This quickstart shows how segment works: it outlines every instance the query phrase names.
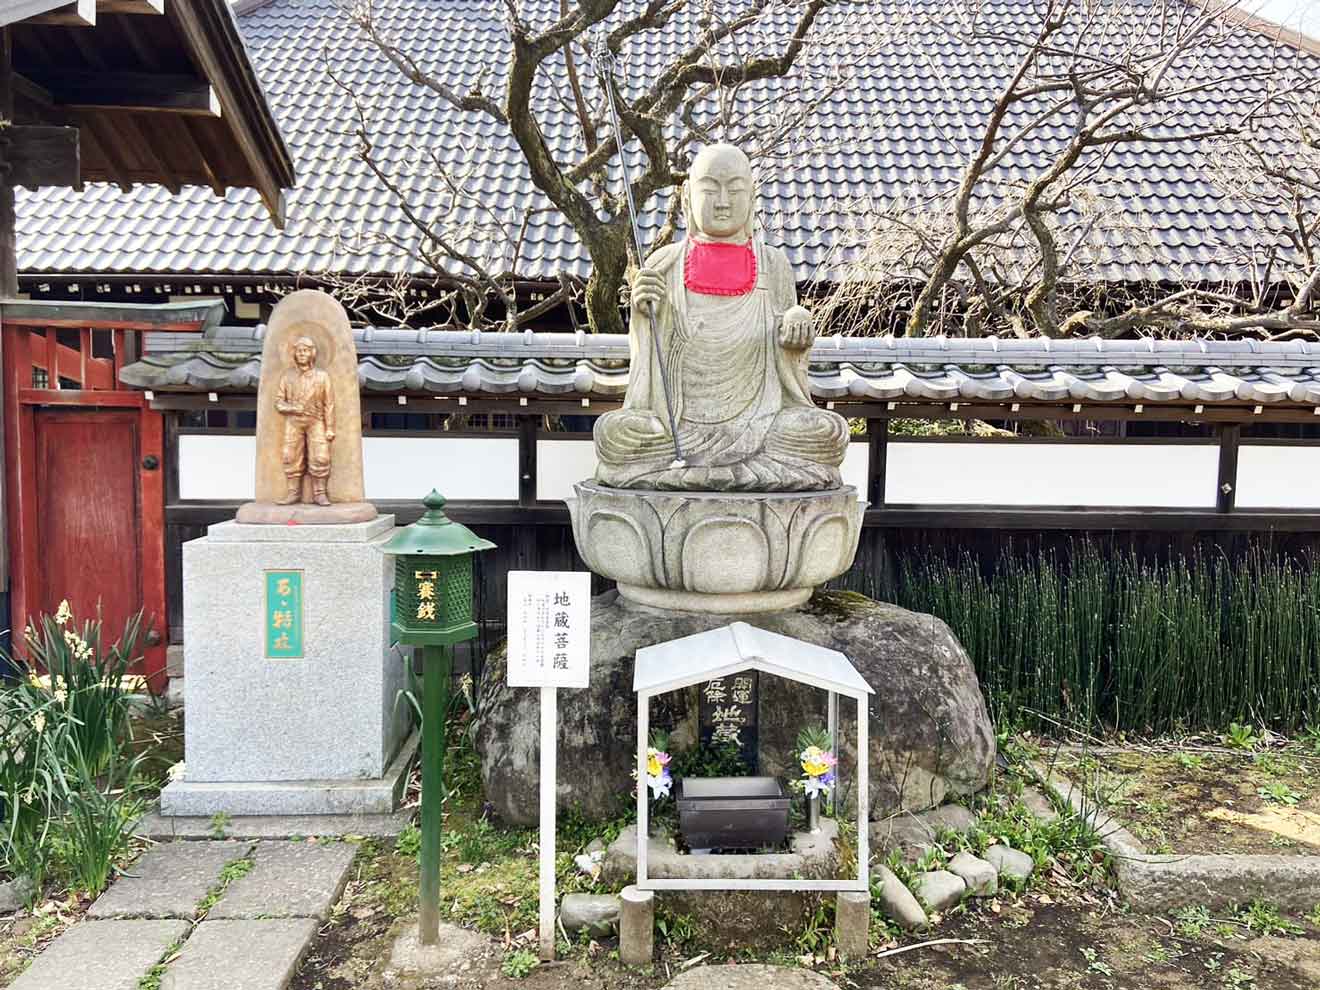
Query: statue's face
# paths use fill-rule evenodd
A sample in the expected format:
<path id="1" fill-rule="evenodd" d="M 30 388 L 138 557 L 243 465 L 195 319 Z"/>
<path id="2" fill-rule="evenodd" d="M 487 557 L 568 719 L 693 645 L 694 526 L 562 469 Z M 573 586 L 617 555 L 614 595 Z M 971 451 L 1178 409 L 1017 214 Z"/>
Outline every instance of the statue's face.
<path id="1" fill-rule="evenodd" d="M 315 356 L 315 350 L 313 346 L 309 344 L 300 342 L 296 344 L 293 351 L 293 355 L 295 363 L 300 369 L 305 369 L 314 364 Z"/>
<path id="2" fill-rule="evenodd" d="M 752 206 L 753 184 L 750 165 L 746 157 L 736 148 L 725 144 L 702 149 L 695 160 L 689 178 L 691 221 L 702 235 L 713 238 L 730 238 L 744 235 L 748 228 Z"/>

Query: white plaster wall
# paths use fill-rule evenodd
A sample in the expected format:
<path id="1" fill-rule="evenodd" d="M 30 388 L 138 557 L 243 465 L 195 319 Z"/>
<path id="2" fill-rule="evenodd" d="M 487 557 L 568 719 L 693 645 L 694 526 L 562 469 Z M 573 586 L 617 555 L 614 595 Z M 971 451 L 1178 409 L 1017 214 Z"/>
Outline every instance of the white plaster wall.
<path id="1" fill-rule="evenodd" d="M 385 437 L 368 436 L 363 439 L 364 480 L 367 498 L 420 500 L 435 486 L 448 499 L 512 500 L 518 496 L 518 443 L 515 438 Z M 255 437 L 215 434 L 179 436 L 179 475 L 181 499 L 252 499 L 255 482 Z"/>
<path id="2" fill-rule="evenodd" d="M 537 500 L 557 500 L 573 497 L 573 484 L 595 476 L 596 460 L 593 441 L 587 439 L 577 440 L 539 440 L 537 447 L 538 471 Z M 849 445 L 841 470 L 844 482 L 857 487 L 860 497 L 864 498 L 867 487 L 869 452 L 867 442 L 854 442 Z"/>
<path id="3" fill-rule="evenodd" d="M 1235 505 L 1240 508 L 1320 509 L 1320 446 L 1280 446 L 1244 444 L 1239 447 L 1238 482 Z"/>
<path id="4" fill-rule="evenodd" d="M 982 441 L 956 442 L 891 442 L 888 447 L 886 502 L 893 504 L 972 505 L 1213 507 L 1218 471 L 1218 447 L 1211 445 L 1174 445 L 1074 443 L 1033 443 Z"/>

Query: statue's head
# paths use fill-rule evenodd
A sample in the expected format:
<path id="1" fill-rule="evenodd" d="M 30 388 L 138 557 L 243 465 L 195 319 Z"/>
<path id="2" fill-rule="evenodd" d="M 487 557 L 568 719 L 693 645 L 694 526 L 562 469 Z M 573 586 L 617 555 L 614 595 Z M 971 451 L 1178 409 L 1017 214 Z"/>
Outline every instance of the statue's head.
<path id="1" fill-rule="evenodd" d="M 752 235 L 755 191 L 750 161 L 742 151 L 733 145 L 720 143 L 704 147 L 694 159 L 683 193 L 683 202 L 689 233 L 696 232 L 711 240 L 746 241 Z"/>
<path id="2" fill-rule="evenodd" d="M 315 365 L 317 350 L 315 342 L 309 337 L 301 336 L 294 341 L 292 351 L 294 361 L 297 367 L 304 370 Z"/>

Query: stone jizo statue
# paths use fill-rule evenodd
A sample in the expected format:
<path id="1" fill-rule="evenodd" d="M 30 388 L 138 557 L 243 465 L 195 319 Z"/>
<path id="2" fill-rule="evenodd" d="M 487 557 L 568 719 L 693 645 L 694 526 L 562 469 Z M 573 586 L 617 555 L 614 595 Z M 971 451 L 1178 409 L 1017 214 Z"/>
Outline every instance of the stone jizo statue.
<path id="1" fill-rule="evenodd" d="M 284 416 L 282 463 L 287 482 L 287 492 L 276 504 L 289 505 L 303 500 L 303 474 L 311 476 L 312 501 L 319 506 L 329 506 L 328 483 L 331 467 L 331 444 L 335 438 L 335 414 L 334 391 L 328 373 L 316 367 L 316 343 L 309 337 L 303 336 L 295 339 L 292 350 L 295 366 L 284 371 L 274 406 Z"/>
<path id="2" fill-rule="evenodd" d="M 755 188 L 749 160 L 737 147 L 721 144 L 704 148 L 695 159 L 682 194 L 688 234 L 685 239 L 651 253 L 632 281 L 630 329 L 631 347 L 630 381 L 622 409 L 603 415 L 595 425 L 599 483 L 616 488 L 712 491 L 815 491 L 841 487 L 840 468 L 849 438 L 845 419 L 815 406 L 808 389 L 806 360 L 815 335 L 810 312 L 798 304 L 793 273 L 783 250 L 766 244 L 755 230 Z M 683 460 L 678 463 L 647 307 L 653 308 Z"/>

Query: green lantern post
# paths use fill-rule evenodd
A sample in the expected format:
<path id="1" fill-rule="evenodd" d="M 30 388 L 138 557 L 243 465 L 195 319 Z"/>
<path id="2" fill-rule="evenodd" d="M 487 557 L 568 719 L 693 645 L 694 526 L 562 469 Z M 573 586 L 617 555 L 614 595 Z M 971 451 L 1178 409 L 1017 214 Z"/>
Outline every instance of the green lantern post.
<path id="1" fill-rule="evenodd" d="M 426 946 L 438 940 L 444 747 L 453 644 L 475 638 L 478 629 L 473 619 L 473 555 L 496 546 L 449 519 L 442 510 L 446 500 L 435 489 L 422 501 L 427 510 L 415 524 L 399 529 L 381 549 L 395 556 L 394 609 L 392 629 L 396 642 L 423 647 L 422 752 L 422 825 L 419 892 L 419 939 Z"/>

